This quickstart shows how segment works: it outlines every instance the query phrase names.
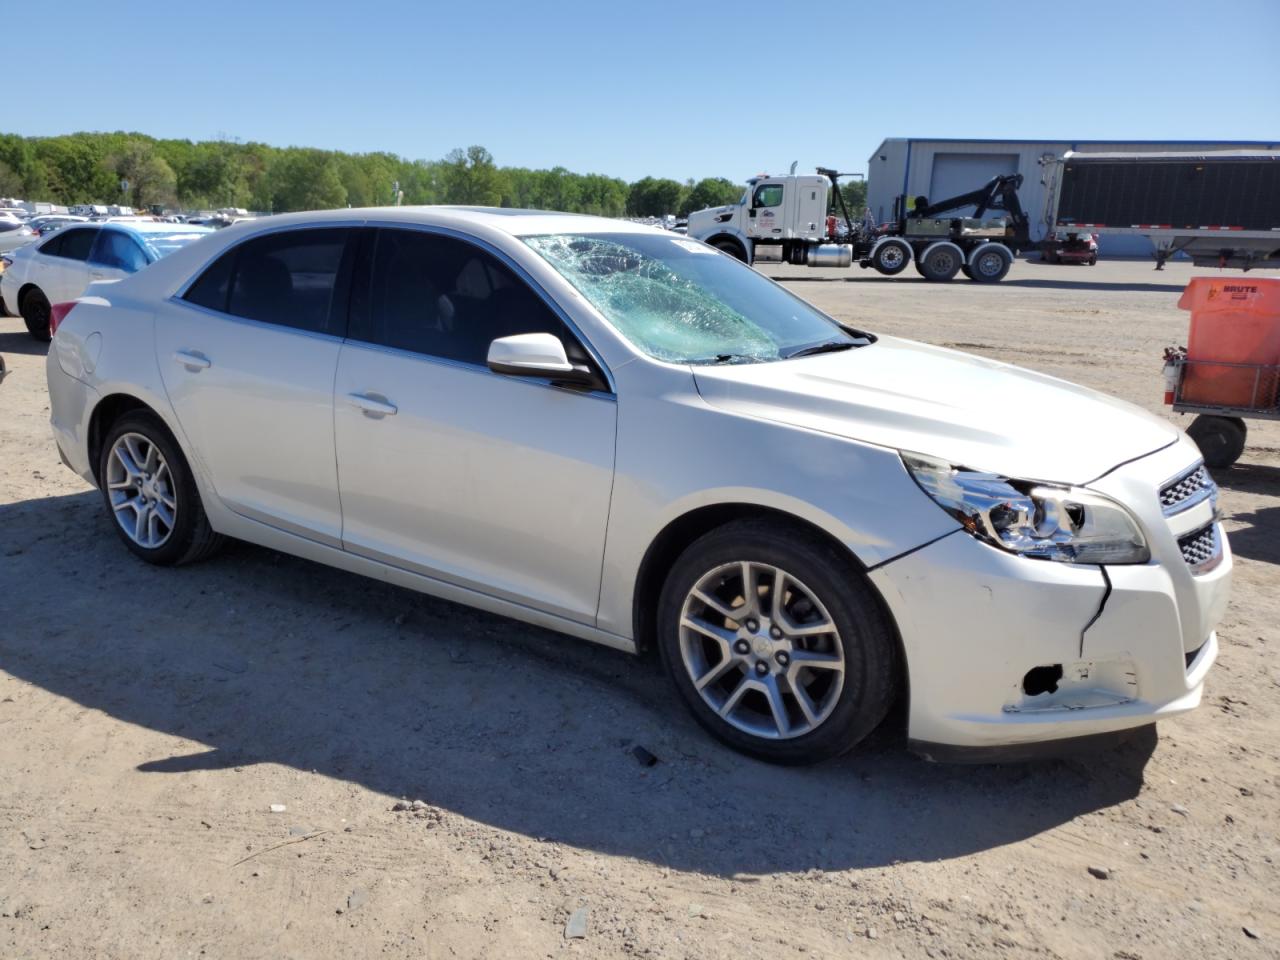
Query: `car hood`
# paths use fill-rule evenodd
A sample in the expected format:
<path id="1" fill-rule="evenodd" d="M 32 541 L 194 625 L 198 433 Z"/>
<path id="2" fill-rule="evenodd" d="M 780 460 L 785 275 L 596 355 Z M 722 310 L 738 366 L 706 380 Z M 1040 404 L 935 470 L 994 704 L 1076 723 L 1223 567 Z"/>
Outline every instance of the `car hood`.
<path id="1" fill-rule="evenodd" d="M 1014 477 L 1049 482 L 1080 484 L 1093 480 L 1119 464 L 1148 454 L 1175 442 L 1179 433 L 1173 425 L 1128 403 L 1065 381 L 993 360 L 892 337 L 882 337 L 870 346 L 770 363 L 693 367 L 698 390 L 707 403 L 725 410 L 943 459 L 951 463 Z"/>

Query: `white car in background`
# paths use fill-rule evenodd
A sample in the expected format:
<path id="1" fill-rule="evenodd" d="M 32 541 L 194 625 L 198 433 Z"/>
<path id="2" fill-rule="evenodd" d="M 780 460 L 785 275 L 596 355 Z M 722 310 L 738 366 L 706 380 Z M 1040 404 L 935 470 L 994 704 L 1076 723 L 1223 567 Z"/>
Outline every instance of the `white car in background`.
<path id="1" fill-rule="evenodd" d="M 122 279 L 212 231 L 207 228 L 142 221 L 87 223 L 65 226 L 49 237 L 16 249 L 5 257 L 5 269 L 0 275 L 0 311 L 22 316 L 30 334 L 37 339 L 48 340 L 50 336 L 50 313 L 52 304 L 73 300 L 83 294 L 91 282 Z"/>
<path id="2" fill-rule="evenodd" d="M 230 227 L 133 276 L 54 309 L 55 333 L 47 364 L 53 434 L 66 465 L 96 486 L 123 545 L 146 562 L 174 565 L 206 557 L 231 536 L 626 650 L 657 649 L 681 697 L 706 729 L 738 749 L 781 764 L 816 761 L 852 749 L 904 698 L 912 747 L 931 758 L 1005 758 L 1153 722 L 1196 707 L 1214 657 L 1233 561 L 1216 513 L 1216 488 L 1191 440 L 1166 421 L 1096 392 L 999 362 L 845 327 L 727 254 L 679 235 L 614 220 L 513 210 L 392 208 L 286 215 Z"/>
<path id="3" fill-rule="evenodd" d="M 36 238 L 36 233 L 30 226 L 16 218 L 0 218 L 0 254 L 6 253 L 33 242 Z"/>

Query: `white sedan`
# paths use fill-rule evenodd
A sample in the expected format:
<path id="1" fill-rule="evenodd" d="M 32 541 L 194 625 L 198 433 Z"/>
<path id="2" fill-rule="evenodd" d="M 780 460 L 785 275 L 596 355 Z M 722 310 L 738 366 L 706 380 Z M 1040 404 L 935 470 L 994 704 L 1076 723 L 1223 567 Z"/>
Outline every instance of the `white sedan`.
<path id="1" fill-rule="evenodd" d="M 200 237 L 212 232 L 211 228 L 182 226 L 139 220 L 127 222 L 83 223 L 63 227 L 48 237 L 15 249 L 5 256 L 5 270 L 0 275 L 0 314 L 7 312 L 22 316 L 30 334 L 37 339 L 48 340 L 51 304 L 73 300 L 82 294 L 91 282 L 124 278 Z"/>
<path id="2" fill-rule="evenodd" d="M 48 370 L 54 438 L 68 466 L 98 488 L 124 546 L 149 563 L 178 564 L 207 557 L 231 536 L 629 651 L 657 650 L 680 696 L 707 729 L 734 747 L 773 762 L 812 762 L 851 749 L 905 697 L 911 747 L 932 758 L 1002 758 L 1152 723 L 1195 707 L 1218 649 L 1214 629 L 1226 605 L 1232 559 L 1216 514 L 1216 489 L 1191 441 L 1167 422 L 1106 396 L 1024 369 L 842 326 L 758 273 L 696 240 L 614 220 L 507 210 L 395 208 L 289 215 L 230 227 L 76 303 L 56 305 Z"/>
<path id="3" fill-rule="evenodd" d="M 36 239 L 37 235 L 33 229 L 25 222 L 13 217 L 0 217 L 0 253 L 6 253 L 32 242 Z"/>

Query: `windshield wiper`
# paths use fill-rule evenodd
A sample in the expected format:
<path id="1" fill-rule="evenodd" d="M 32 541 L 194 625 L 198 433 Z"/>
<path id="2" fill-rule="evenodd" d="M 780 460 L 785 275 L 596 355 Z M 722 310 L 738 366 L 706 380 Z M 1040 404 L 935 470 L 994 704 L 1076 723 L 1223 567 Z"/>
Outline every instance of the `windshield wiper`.
<path id="1" fill-rule="evenodd" d="M 725 353 L 712 356 L 696 358 L 687 362 L 694 364 L 726 364 L 738 362 L 759 362 L 762 358 L 758 356 L 733 353 Z"/>
<path id="2" fill-rule="evenodd" d="M 787 359 L 846 350 L 858 345 L 855 341 L 828 341 L 797 348 L 783 355 L 783 359 Z"/>

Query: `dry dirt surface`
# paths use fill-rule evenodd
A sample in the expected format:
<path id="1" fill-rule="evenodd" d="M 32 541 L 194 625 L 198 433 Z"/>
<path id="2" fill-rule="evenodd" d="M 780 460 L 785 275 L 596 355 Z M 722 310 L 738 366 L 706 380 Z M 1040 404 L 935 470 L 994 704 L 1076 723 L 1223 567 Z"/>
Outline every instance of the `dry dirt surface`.
<path id="1" fill-rule="evenodd" d="M 0 957 L 828 958 L 841 957 L 1251 958 L 1280 956 L 1280 666 L 1280 428 L 1256 424 L 1241 464 L 1217 474 L 1238 563 L 1234 595 L 1202 708 L 1116 750 L 1034 765 L 934 766 L 906 754 L 900 716 L 849 759 L 810 769 L 775 769 L 724 750 L 698 730 L 652 663 L 244 544 L 196 567 L 150 569 L 119 544 L 95 492 L 61 466 L 48 427 L 43 347 L 27 338 L 19 320 L 1 319 L 0 350 L 13 369 L 0 394 Z M 905 335 L 1048 371 L 1161 410 L 1161 347 L 1185 339 L 1187 316 L 1174 307 L 1190 267 L 1108 262 L 1092 268 L 1019 263 L 999 286 L 882 278 L 868 271 L 765 270 L 839 318 L 876 331 Z M 644 766 L 632 751 L 639 745 L 658 759 Z"/>

